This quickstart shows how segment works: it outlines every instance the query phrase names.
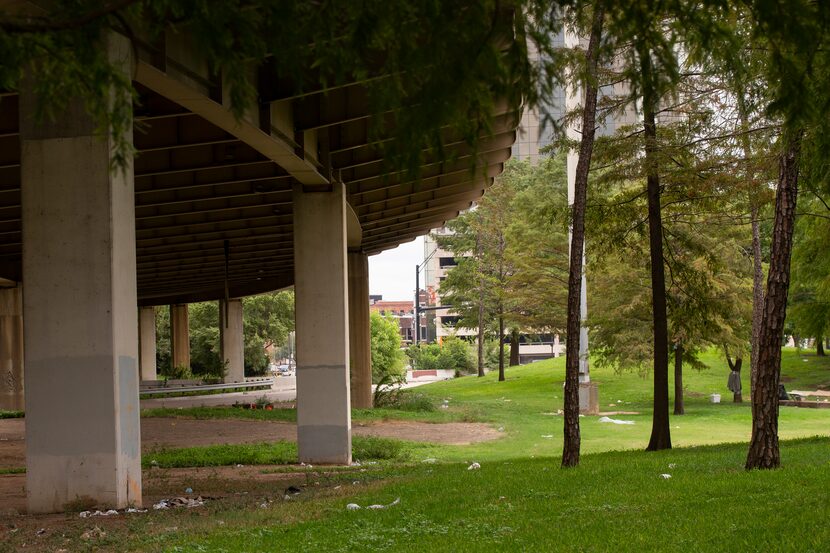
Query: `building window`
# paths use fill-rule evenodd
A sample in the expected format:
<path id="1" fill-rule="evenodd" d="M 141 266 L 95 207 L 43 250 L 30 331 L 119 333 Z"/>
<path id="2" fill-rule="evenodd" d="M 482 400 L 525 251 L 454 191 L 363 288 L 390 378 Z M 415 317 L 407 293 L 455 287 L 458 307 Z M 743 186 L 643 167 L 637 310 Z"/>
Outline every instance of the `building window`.
<path id="1" fill-rule="evenodd" d="M 439 260 L 439 267 L 444 268 L 457 266 L 457 263 L 454 257 L 440 257 Z"/>

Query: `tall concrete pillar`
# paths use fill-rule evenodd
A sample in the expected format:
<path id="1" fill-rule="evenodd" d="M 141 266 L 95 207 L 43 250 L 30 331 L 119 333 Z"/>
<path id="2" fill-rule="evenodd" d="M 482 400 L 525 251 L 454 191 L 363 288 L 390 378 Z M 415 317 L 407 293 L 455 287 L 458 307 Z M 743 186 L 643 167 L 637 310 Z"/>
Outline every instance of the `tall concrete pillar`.
<path id="1" fill-rule="evenodd" d="M 188 304 L 176 304 L 170 306 L 171 346 L 172 368 L 183 366 L 190 368 L 190 352 L 189 331 Z"/>
<path id="2" fill-rule="evenodd" d="M 301 184 L 295 184 L 293 197 L 295 292 L 298 451 L 300 462 L 346 464 L 351 463 L 351 440 L 346 239 L 346 209 L 345 188 L 342 183 L 333 183 L 331 191 L 304 191 Z"/>
<path id="3" fill-rule="evenodd" d="M 243 322 L 243 311 L 241 299 L 232 299 L 227 302 L 221 300 L 219 304 L 220 318 L 220 329 L 221 357 L 226 366 L 225 382 L 244 382 L 244 345 Z"/>
<path id="4" fill-rule="evenodd" d="M 15 287 L 0 289 L 0 410 L 11 410 L 16 411 L 24 409 L 24 401 L 23 334 L 22 289 L 19 285 Z"/>
<path id="5" fill-rule="evenodd" d="M 157 380 L 156 352 L 156 335 L 155 308 L 152 306 L 144 306 L 139 308 L 139 347 L 140 379 L 144 381 Z"/>
<path id="6" fill-rule="evenodd" d="M 348 255 L 349 333 L 351 403 L 354 408 L 369 408 L 373 407 L 372 386 L 371 347 L 369 296 L 368 255 L 359 251 L 354 252 L 350 251 Z"/>
<path id="7" fill-rule="evenodd" d="M 113 137 L 99 134 L 96 122 L 86 114 L 82 100 L 70 99 L 68 108 L 53 120 L 35 121 L 36 97 L 24 83 L 20 95 L 23 261 L 25 340 L 27 498 L 29 513 L 62 511 L 67 502 L 87 496 L 99 504 L 117 508 L 142 504 L 138 391 L 138 356 L 134 187 L 132 166 L 120 171 L 112 167 Z M 132 55 L 128 40 L 112 33 L 101 41 L 114 63 L 122 63 L 128 79 Z M 124 138 L 131 141 L 131 129 Z"/>

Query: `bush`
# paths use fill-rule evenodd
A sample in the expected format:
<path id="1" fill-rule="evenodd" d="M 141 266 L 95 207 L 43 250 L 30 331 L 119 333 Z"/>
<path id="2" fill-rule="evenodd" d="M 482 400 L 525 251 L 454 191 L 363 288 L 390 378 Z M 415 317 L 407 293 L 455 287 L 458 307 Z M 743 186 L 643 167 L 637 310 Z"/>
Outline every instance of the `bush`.
<path id="1" fill-rule="evenodd" d="M 391 439 L 368 436 L 355 436 L 353 439 L 352 452 L 353 458 L 360 461 L 375 460 L 389 460 L 396 459 L 401 460 L 405 457 L 404 452 L 403 442 Z"/>
<path id="2" fill-rule="evenodd" d="M 410 347 L 407 351 L 413 370 L 452 370 L 466 373 L 475 369 L 475 362 L 469 344 L 455 336 L 445 339 L 443 345 L 433 344 L 422 344 Z"/>
<path id="3" fill-rule="evenodd" d="M 370 317 L 371 335 L 371 347 L 372 377 L 373 383 L 378 384 L 387 379 L 388 383 L 400 382 L 405 376 L 404 363 L 404 356 L 401 350 L 401 341 L 400 332 L 397 321 L 391 316 L 385 317 L 376 312 L 372 312 Z"/>
<path id="4" fill-rule="evenodd" d="M 173 367 L 169 366 L 160 368 L 160 376 L 165 379 L 176 380 L 189 380 L 194 378 L 189 366 L 184 365 L 181 365 Z"/>
<path id="5" fill-rule="evenodd" d="M 471 351 L 470 344 L 456 337 L 452 337 L 445 340 L 442 346 L 442 354 L 446 355 L 452 362 L 452 366 L 448 368 L 453 370 L 458 370 L 462 372 L 472 372 L 475 368 L 475 360 Z"/>
<path id="6" fill-rule="evenodd" d="M 436 407 L 433 401 L 428 397 L 422 394 L 410 393 L 404 393 L 399 396 L 397 401 L 392 407 L 398 410 L 416 412 L 431 412 L 436 410 Z"/>

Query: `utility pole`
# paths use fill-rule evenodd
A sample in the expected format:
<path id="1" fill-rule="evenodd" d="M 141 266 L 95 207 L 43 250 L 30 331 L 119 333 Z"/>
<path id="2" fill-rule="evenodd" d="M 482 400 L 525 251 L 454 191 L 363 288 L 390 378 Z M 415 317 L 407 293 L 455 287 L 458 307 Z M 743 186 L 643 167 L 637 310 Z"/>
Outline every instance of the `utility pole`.
<path id="1" fill-rule="evenodd" d="M 417 346 L 419 342 L 420 334 L 420 294 L 419 279 L 420 265 L 416 264 L 415 281 L 414 326 L 415 333 L 414 334 L 414 344 Z"/>

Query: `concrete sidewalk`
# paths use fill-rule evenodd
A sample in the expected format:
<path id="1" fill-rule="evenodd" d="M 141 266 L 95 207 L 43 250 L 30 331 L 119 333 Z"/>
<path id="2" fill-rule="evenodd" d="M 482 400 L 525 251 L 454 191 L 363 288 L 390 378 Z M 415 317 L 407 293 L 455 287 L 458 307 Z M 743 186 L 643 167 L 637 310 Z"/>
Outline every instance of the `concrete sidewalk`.
<path id="1" fill-rule="evenodd" d="M 213 407 L 220 406 L 231 406 L 235 404 L 255 403 L 262 398 L 271 403 L 296 401 L 296 376 L 282 376 L 275 379 L 275 384 L 271 390 L 262 390 L 193 396 L 141 399 L 140 404 L 141 409 L 164 408 Z M 433 377 L 426 376 L 413 379 L 403 385 L 402 388 L 412 388 L 438 381 L 445 380 L 446 376 L 442 375 Z"/>

